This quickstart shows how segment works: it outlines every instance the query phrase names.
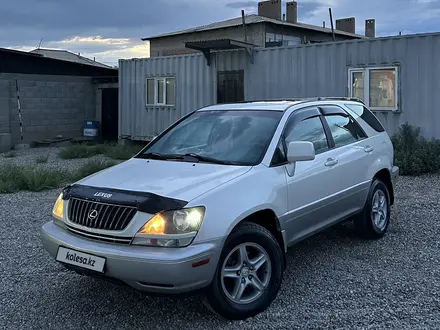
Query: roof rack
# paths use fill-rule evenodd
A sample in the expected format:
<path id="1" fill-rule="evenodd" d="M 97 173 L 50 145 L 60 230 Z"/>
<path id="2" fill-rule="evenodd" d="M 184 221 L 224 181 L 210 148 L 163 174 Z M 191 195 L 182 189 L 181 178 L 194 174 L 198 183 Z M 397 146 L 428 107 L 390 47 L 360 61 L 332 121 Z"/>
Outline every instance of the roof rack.
<path id="1" fill-rule="evenodd" d="M 331 100 L 338 101 L 336 100 L 344 101 L 348 101 L 359 102 L 365 105 L 364 101 L 358 98 L 352 97 L 311 97 L 309 98 L 277 98 L 253 100 L 237 102 L 235 103 L 239 103 L 260 102 L 274 102 L 278 101 L 297 102 L 307 102 L 320 101 Z"/>

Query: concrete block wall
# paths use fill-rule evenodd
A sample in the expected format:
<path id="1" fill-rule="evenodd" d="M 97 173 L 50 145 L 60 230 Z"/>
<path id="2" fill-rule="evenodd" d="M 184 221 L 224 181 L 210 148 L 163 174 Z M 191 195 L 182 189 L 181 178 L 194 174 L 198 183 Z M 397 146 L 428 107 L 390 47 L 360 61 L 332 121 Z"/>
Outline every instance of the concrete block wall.
<path id="1" fill-rule="evenodd" d="M 10 117 L 9 102 L 10 95 L 9 92 L 9 81 L 0 79 L 0 152 L 3 152 L 9 150 L 11 146 L 11 142 L 9 118 Z"/>
<path id="2" fill-rule="evenodd" d="M 19 85 L 21 109 L 23 124 L 24 143 L 45 139 L 61 135 L 74 138 L 82 136 L 82 130 L 84 119 L 94 120 L 96 116 L 96 90 L 91 78 L 87 77 L 36 75 L 27 75 L 17 74 Z M 15 75 L 3 73 L 0 77 L 0 132 L 6 129 L 6 113 L 8 113 L 9 126 L 8 130 L 11 134 L 12 145 L 20 143 L 20 129 L 15 84 Z"/>
<path id="3" fill-rule="evenodd" d="M 9 81 L 3 80 L 2 81 L 0 77 L 0 133 L 9 133 L 9 100 L 10 96 L 9 91 Z"/>

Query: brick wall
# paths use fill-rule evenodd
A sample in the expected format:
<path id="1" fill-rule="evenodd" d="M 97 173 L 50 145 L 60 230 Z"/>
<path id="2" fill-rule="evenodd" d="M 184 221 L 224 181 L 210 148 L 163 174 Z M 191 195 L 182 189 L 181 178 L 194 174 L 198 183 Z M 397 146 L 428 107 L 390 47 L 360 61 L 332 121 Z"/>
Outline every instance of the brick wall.
<path id="1" fill-rule="evenodd" d="M 73 138 L 82 136 L 82 127 L 85 119 L 95 119 L 96 113 L 96 90 L 91 78 L 87 77 L 32 75 L 21 75 L 17 75 L 19 84 L 24 136 L 24 143 L 29 143 L 33 141 L 53 137 L 60 135 Z M 9 74 L 0 74 L 0 132 L 11 132 L 12 144 L 20 143 L 20 129 L 15 87 L 15 75 Z"/>

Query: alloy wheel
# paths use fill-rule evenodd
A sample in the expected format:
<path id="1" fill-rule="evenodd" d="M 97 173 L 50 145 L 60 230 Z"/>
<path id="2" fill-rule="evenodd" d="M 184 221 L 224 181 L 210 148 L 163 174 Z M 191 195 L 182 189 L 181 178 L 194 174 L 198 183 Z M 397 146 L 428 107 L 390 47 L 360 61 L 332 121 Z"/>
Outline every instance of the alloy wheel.
<path id="1" fill-rule="evenodd" d="M 240 304 L 248 304 L 257 300 L 265 291 L 269 284 L 271 276 L 272 268 L 271 262 L 268 253 L 258 244 L 249 242 L 238 245 L 229 253 L 224 262 L 221 273 L 221 283 L 223 291 L 228 298 L 235 303 Z"/>

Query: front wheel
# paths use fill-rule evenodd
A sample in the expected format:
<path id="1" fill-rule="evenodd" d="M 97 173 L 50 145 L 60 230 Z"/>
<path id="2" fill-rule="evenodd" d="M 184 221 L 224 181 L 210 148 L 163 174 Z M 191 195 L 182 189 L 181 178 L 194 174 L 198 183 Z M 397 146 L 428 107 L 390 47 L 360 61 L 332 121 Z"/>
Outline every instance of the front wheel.
<path id="1" fill-rule="evenodd" d="M 242 223 L 234 230 L 227 239 L 219 261 L 213 281 L 205 295 L 204 300 L 205 305 L 216 313 L 225 318 L 233 320 L 242 320 L 256 315 L 266 310 L 275 298 L 280 288 L 283 272 L 283 253 L 277 241 L 269 231 L 263 227 L 252 223 Z"/>

